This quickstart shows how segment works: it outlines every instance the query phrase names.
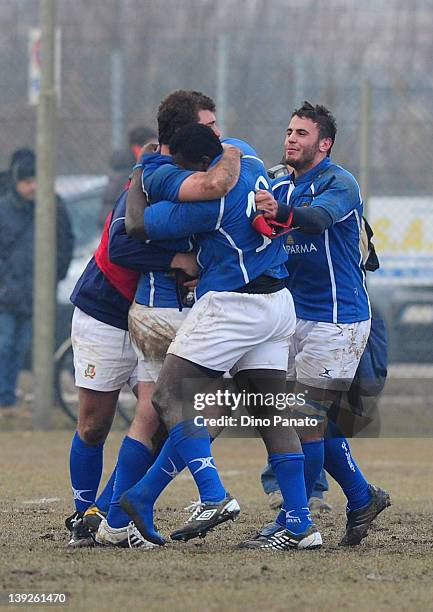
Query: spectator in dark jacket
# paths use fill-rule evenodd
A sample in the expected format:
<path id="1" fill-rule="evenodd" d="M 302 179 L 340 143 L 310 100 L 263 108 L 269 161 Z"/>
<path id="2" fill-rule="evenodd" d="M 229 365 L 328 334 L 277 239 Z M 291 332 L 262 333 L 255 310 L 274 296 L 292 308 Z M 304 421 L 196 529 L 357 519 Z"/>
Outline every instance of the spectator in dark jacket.
<path id="1" fill-rule="evenodd" d="M 23 159 L 28 158 L 35 160 L 35 155 L 32 149 L 26 148 L 20 148 L 15 150 L 11 156 L 8 169 L 0 172 L 0 197 L 6 194 L 10 190 L 12 186 L 11 169 L 16 163 Z"/>
<path id="2" fill-rule="evenodd" d="M 31 324 L 33 300 L 33 263 L 36 182 L 35 157 L 33 153 L 13 159 L 9 172 L 10 180 L 8 192 L 0 197 L 1 230 L 0 235 L 0 407 L 15 405 L 16 400 L 16 381 L 31 342 L 32 330 Z M 57 245 L 57 281 L 65 277 L 72 257 L 73 239 L 69 218 L 61 200 L 57 197 Z"/>
<path id="3" fill-rule="evenodd" d="M 156 132 L 144 126 L 132 129 L 129 133 L 129 149 L 125 149 L 114 151 L 110 158 L 110 166 L 109 181 L 104 191 L 100 219 L 102 225 L 104 225 L 107 216 L 111 211 L 117 199 L 123 190 L 128 180 L 133 166 L 136 162 L 140 151 L 144 145 L 150 142 L 157 142 Z"/>

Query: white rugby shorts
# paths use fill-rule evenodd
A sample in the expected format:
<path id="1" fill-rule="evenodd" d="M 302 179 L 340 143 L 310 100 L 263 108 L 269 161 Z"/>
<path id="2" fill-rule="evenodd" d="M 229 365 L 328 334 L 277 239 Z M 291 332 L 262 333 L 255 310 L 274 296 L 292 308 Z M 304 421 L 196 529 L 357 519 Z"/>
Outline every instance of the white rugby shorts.
<path id="1" fill-rule="evenodd" d="M 297 318 L 296 329 L 290 343 L 287 378 L 291 380 L 297 380 L 309 386 L 319 388 L 343 391 L 349 389 L 368 339 L 370 328 L 370 320 L 346 324 L 339 324 L 311 321 Z"/>
<path id="2" fill-rule="evenodd" d="M 238 371 L 250 369 L 270 369 L 286 371 L 290 337 L 294 332 L 296 319 L 292 296 L 286 288 L 270 294 L 256 294 L 210 291 L 200 298 L 194 305 L 175 337 L 167 352 L 175 355 L 215 371 L 229 372 L 233 375 Z"/>
<path id="3" fill-rule="evenodd" d="M 139 380 L 145 382 L 156 382 L 169 346 L 185 319 L 190 309 L 186 308 L 181 311 L 175 308 L 150 307 L 133 302 L 129 310 L 128 325 L 132 344 L 138 358 L 138 364 Z"/>
<path id="4" fill-rule="evenodd" d="M 73 314 L 71 336 L 74 357 L 75 379 L 75 386 L 105 392 L 118 390 L 127 382 L 132 389 L 138 383 L 137 358 L 127 331 L 106 324 L 88 315 L 76 307 Z"/>

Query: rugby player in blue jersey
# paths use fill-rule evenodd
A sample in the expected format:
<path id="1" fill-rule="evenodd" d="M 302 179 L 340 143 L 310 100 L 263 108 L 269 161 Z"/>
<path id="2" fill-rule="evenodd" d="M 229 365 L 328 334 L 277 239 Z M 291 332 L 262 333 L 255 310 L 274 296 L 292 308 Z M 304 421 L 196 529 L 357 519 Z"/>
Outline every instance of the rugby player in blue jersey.
<path id="1" fill-rule="evenodd" d="M 214 183 L 209 180 L 206 186 L 201 176 L 203 172 L 182 171 L 172 164 L 169 145 L 170 140 L 178 129 L 188 124 L 198 123 L 210 127 L 218 138 L 221 134 L 216 124 L 214 101 L 200 92 L 178 90 L 168 95 L 161 103 L 157 114 L 158 128 L 159 151 L 144 156 L 146 162 L 142 177 L 142 186 L 153 203 L 161 199 L 161 193 L 165 191 L 165 199 L 182 201 L 212 199 L 219 190 L 218 198 L 227 193 L 229 182 L 231 187 L 235 184 L 239 175 L 239 150 L 232 148 L 225 151 L 227 177 L 216 177 Z M 156 379 L 168 345 L 187 313 L 183 309 L 181 290 L 173 274 L 169 275 L 156 271 L 143 271 L 129 316 L 129 326 L 132 337 L 140 349 L 146 356 L 146 366 Z M 177 255 L 172 267 L 182 264 L 191 275 L 197 270 L 195 256 Z M 184 239 L 183 251 L 191 251 L 192 246 L 188 239 Z M 210 180 L 212 174 L 211 169 L 207 174 Z M 173 244 L 168 244 L 167 248 L 173 248 Z"/>
<path id="2" fill-rule="evenodd" d="M 70 456 L 70 469 L 76 511 L 65 523 L 72 533 L 69 546 L 88 546 L 94 543 L 93 533 L 110 504 L 115 478 L 120 488 L 132 485 L 146 470 L 153 460 L 152 437 L 159 423 L 149 400 L 149 387 L 153 388 L 153 377 L 141 362 L 139 366 L 139 385 L 137 385 L 137 358 L 130 344 L 128 332 L 128 310 L 136 289 L 139 271 L 150 270 L 164 278 L 179 265 L 175 250 L 169 252 L 140 243 L 117 231 L 124 218 L 125 192 L 107 219 L 100 244 L 75 288 L 71 298 L 76 307 L 72 329 L 76 377 L 76 383 L 80 390 L 80 406 L 78 427 L 73 439 Z M 122 444 L 117 467 L 95 504 L 96 495 L 102 472 L 103 447 L 112 423 L 119 390 L 127 380 L 140 393 L 136 418 Z M 215 106 L 212 100 L 199 92 L 173 92 L 160 106 L 166 125 L 172 124 L 175 128 L 196 121 L 202 121 L 215 130 Z M 239 155 L 227 152 L 220 164 L 207 173 L 183 177 L 181 197 L 217 197 L 226 193 L 237 177 L 236 169 L 239 165 Z M 116 233 L 116 244 L 108 254 L 110 236 Z M 125 514 L 115 504 L 111 513 L 116 523 L 116 514 Z M 134 542 L 140 545 L 139 538 L 134 537 Z"/>
<path id="3" fill-rule="evenodd" d="M 151 388 L 158 375 L 158 356 L 160 366 L 165 355 L 165 351 L 186 315 L 186 311 L 180 312 L 182 305 L 178 294 L 174 271 L 190 266 L 195 257 L 187 259 L 191 247 L 190 241 L 186 239 L 166 244 L 164 249 L 137 241 L 127 235 L 124 228 L 125 207 L 123 196 L 113 214 L 110 227 L 108 245 L 110 263 L 127 273 L 127 269 L 142 272 L 137 292 L 129 316 L 129 328 L 131 336 L 138 346 L 140 380 L 146 381 L 146 391 Z M 97 539 L 99 543 L 121 546 L 139 546 L 144 545 L 130 524 L 130 518 L 120 507 L 118 501 L 121 493 L 142 477 L 153 460 L 151 441 L 155 432 L 154 409 L 145 396 L 138 404 L 133 423 L 120 448 L 109 507 L 108 515 L 100 524 Z M 196 122 L 208 125 L 219 137 L 219 132 L 215 122 L 215 105 L 212 99 L 199 92 L 178 90 L 170 94 L 162 101 L 158 111 L 158 125 L 159 137 L 165 152 L 169 152 L 167 143 L 171 135 L 183 125 Z M 171 186 L 175 198 L 188 199 L 223 196 L 234 184 L 239 176 L 239 151 L 233 147 L 226 150 L 221 160 L 206 173 L 183 172 Z M 153 157 L 172 160 L 158 154 Z"/>
<path id="4" fill-rule="evenodd" d="M 142 191 L 138 171 L 133 177 L 127 203 L 126 227 L 132 235 L 158 240 L 174 240 L 194 233 L 199 247 L 198 261 L 201 271 L 196 293 L 197 301 L 170 346 L 157 383 L 152 401 L 169 432 L 169 437 L 153 466 L 139 483 L 121 497 L 120 504 L 131 516 L 145 539 L 160 545 L 166 542 L 153 526 L 153 506 L 161 492 L 171 479 L 163 476 L 168 472 L 174 473 L 188 465 L 199 490 L 201 502 L 184 527 L 172 533 L 172 540 L 187 540 L 205 534 L 219 524 L 236 517 L 239 512 L 238 502 L 224 489 L 211 453 L 209 436 L 205 426 L 182 411 L 184 406 L 192 406 L 195 393 L 205 390 L 209 382 L 230 370 L 239 388 L 258 393 L 278 393 L 285 388 L 288 343 L 294 327 L 294 310 L 290 294 L 284 287 L 286 255 L 281 238 L 272 241 L 257 234 L 251 226 L 255 189 L 269 186 L 263 164 L 250 149 L 242 158 L 240 180 L 226 197 L 216 201 L 176 204 L 166 201 L 145 208 L 147 201 Z M 287 522 L 269 548 L 314 548 L 321 545 L 321 537 L 312 523 L 307 505 L 303 469 L 303 457 L 298 437 L 290 426 L 257 426 L 262 436 L 282 491 L 287 512 Z M 214 134 L 204 126 L 194 125 L 179 131 L 171 145 L 174 160 L 181 166 L 193 167 L 190 162 L 195 147 L 203 141 L 212 141 L 220 154 L 222 149 Z M 272 417 L 275 405 L 268 408 L 268 416 Z M 248 406 L 253 415 L 258 407 Z M 260 405 L 261 417 L 266 408 Z"/>
<path id="5" fill-rule="evenodd" d="M 389 493 L 368 483 L 352 456 L 348 442 L 335 425 L 327 417 L 330 408 L 341 392 L 349 388 L 368 338 L 371 314 L 360 250 L 360 236 L 363 205 L 358 184 L 350 173 L 332 162 L 330 154 L 336 135 L 336 120 L 325 107 L 304 102 L 303 106 L 292 114 L 285 138 L 285 162 L 294 169 L 291 175 L 273 180 L 273 195 L 261 189 L 256 196 L 257 208 L 265 211 L 265 216 L 284 222 L 291 214 L 294 230 L 289 235 L 286 247 L 288 255 L 287 267 L 289 274 L 287 282 L 295 303 L 297 322 L 289 353 L 288 380 L 295 380 L 294 393 L 308 393 L 303 414 L 314 415 L 320 422 L 317 428 L 299 431 L 305 457 L 305 477 L 308 497 L 323 467 L 342 487 L 347 499 L 347 526 L 341 545 L 356 545 L 366 536 L 371 522 L 390 504 Z M 278 526 L 284 524 L 284 509 L 275 522 L 249 541 L 251 547 L 267 546 Z M 323 436 L 328 421 L 327 434 Z"/>

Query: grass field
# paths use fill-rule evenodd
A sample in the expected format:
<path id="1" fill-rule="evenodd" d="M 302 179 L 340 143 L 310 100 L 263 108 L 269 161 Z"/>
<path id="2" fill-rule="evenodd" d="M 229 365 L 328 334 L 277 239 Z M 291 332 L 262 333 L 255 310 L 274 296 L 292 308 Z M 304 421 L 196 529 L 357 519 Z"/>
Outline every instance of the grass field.
<path id="1" fill-rule="evenodd" d="M 259 485 L 259 475 L 265 456 L 259 440 L 222 439 L 213 448 L 227 488 L 239 499 L 242 513 L 238 521 L 221 527 L 203 540 L 172 544 L 153 551 L 105 549 L 70 550 L 66 548 L 67 536 L 62 520 L 72 511 L 68 482 L 68 454 L 71 432 L 62 430 L 48 433 L 13 431 L 0 433 L 1 491 L 2 504 L 1 513 L 0 580 L 3 591 L 70 592 L 68 610 L 116 611 L 124 609 L 154 611 L 273 610 L 433 610 L 433 543 L 432 520 L 433 446 L 430 439 L 407 439 L 357 440 L 353 442 L 354 451 L 370 480 L 389 489 L 394 506 L 382 514 L 368 538 L 358 548 L 347 550 L 336 546 L 344 530 L 344 499 L 333 481 L 328 499 L 334 504 L 334 511 L 316 518 L 324 539 L 324 547 L 319 551 L 289 552 L 244 551 L 236 549 L 236 544 L 273 516 Z M 162 496 L 157 512 L 157 524 L 165 535 L 187 517 L 182 508 L 196 495 L 192 481 L 182 474 Z M 112 467 L 123 433 L 114 431 L 106 445 L 106 472 Z"/>

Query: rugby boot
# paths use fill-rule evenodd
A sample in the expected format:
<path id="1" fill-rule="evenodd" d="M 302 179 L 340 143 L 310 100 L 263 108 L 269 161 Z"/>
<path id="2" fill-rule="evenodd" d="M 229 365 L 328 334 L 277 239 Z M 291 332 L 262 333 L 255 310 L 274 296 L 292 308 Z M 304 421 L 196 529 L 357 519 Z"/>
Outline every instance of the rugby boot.
<path id="1" fill-rule="evenodd" d="M 369 489 L 371 496 L 370 502 L 365 506 L 357 510 L 348 510 L 346 514 L 347 518 L 346 529 L 345 533 L 339 544 L 341 546 L 354 546 L 359 544 L 363 538 L 367 536 L 369 527 L 375 519 L 383 510 L 391 505 L 390 495 L 387 491 L 373 485 L 369 485 Z"/>
<path id="2" fill-rule="evenodd" d="M 268 498 L 268 503 L 271 509 L 276 510 L 282 507 L 283 503 L 283 497 L 280 490 L 270 492 L 267 496 Z"/>
<path id="3" fill-rule="evenodd" d="M 121 507 L 133 520 L 135 526 L 146 541 L 150 542 L 157 545 L 162 546 L 166 543 L 165 538 L 158 532 L 156 527 L 153 524 L 153 517 L 149 517 L 149 513 L 153 515 L 153 511 L 136 495 L 132 489 L 125 492 L 120 498 L 119 503 Z"/>
<path id="4" fill-rule="evenodd" d="M 184 526 L 172 533 L 170 537 L 174 540 L 186 541 L 198 537 L 205 537 L 207 533 L 215 527 L 229 520 L 234 520 L 240 514 L 240 508 L 238 502 L 231 495 L 227 494 L 226 498 L 220 502 L 201 502 L 194 511 Z"/>
<path id="5" fill-rule="evenodd" d="M 95 534 L 87 527 L 83 523 L 83 518 L 79 518 L 75 523 L 72 528 L 71 535 L 70 539 L 68 543 L 68 547 L 76 548 L 85 547 L 93 547 L 95 544 Z"/>
<path id="6" fill-rule="evenodd" d="M 132 521 L 125 527 L 117 528 L 113 528 L 108 524 L 105 518 L 100 523 L 95 537 L 97 543 L 102 545 L 119 547 L 124 548 L 138 548 L 151 549 L 156 547 L 156 545 L 146 540 L 145 540 Z"/>
<path id="7" fill-rule="evenodd" d="M 65 525 L 68 531 L 71 533 L 76 523 L 83 518 L 83 512 L 75 511 L 73 514 L 65 519 Z"/>
<path id="8" fill-rule="evenodd" d="M 291 532 L 286 528 L 274 522 L 266 525 L 254 536 L 240 544 L 238 548 L 247 549 L 287 550 L 292 549 L 315 549 L 322 547 L 322 537 L 314 525 L 309 526 L 302 534 L 295 534 Z"/>
<path id="9" fill-rule="evenodd" d="M 100 510 L 96 505 L 93 505 L 85 511 L 83 517 L 83 525 L 87 528 L 94 533 L 96 533 L 102 520 L 106 517 L 106 513 Z"/>
<path id="10" fill-rule="evenodd" d="M 317 516 L 324 512 L 327 513 L 333 511 L 333 506 L 326 501 L 325 499 L 313 496 L 308 500 L 308 505 L 310 512 L 312 516 Z"/>

